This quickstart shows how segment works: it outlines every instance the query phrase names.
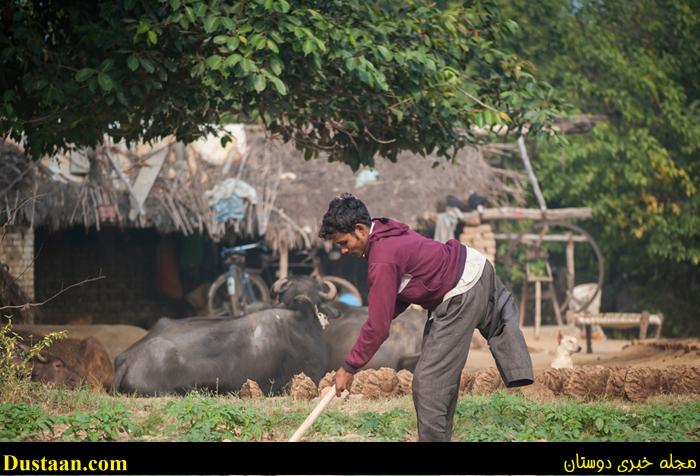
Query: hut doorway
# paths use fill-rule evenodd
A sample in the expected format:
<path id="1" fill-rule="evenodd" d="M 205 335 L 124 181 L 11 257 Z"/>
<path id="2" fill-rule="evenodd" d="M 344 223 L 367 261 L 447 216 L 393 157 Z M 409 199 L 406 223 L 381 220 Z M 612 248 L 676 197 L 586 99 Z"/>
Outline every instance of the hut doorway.
<path id="1" fill-rule="evenodd" d="M 77 227 L 53 231 L 46 228 L 37 228 L 35 232 L 35 261 L 34 266 L 36 302 L 42 302 L 67 287 L 93 277 L 104 276 L 104 279 L 73 288 L 42 305 L 42 324 L 130 324 L 148 329 L 161 317 L 181 318 L 198 314 L 197 289 L 206 289 L 217 272 L 218 260 L 215 247 L 211 241 L 200 235 L 162 234 L 154 229 L 122 228 L 101 226 L 100 230 Z"/>

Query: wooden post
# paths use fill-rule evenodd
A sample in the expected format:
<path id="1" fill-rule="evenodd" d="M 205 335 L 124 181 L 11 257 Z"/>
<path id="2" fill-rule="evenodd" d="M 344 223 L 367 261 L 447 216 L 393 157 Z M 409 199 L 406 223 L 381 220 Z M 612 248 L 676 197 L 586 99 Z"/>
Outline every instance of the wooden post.
<path id="1" fill-rule="evenodd" d="M 574 249 L 574 241 L 570 238 L 566 245 L 566 255 L 567 277 L 567 293 L 569 300 L 569 308 L 573 307 L 573 291 L 575 280 L 575 272 Z M 570 326 L 573 322 L 567 322 Z"/>
<path id="2" fill-rule="evenodd" d="M 593 353 L 592 352 L 592 324 L 591 326 L 590 324 L 585 326 L 586 340 L 586 344 L 587 348 L 586 352 L 589 354 Z"/>
<path id="3" fill-rule="evenodd" d="M 646 339 L 649 322 L 649 313 L 646 309 L 641 313 L 640 328 L 640 340 L 642 339 Z"/>
<path id="4" fill-rule="evenodd" d="M 541 281 L 537 280 L 535 283 L 535 326 L 534 333 L 535 339 L 539 339 L 540 326 L 541 322 Z"/>
<path id="5" fill-rule="evenodd" d="M 536 197 L 541 210 L 546 211 L 547 207 L 537 179 L 535 175 L 528 157 L 527 150 L 525 145 L 523 136 L 521 135 L 517 141 L 523 162 L 524 164 L 534 191 Z"/>
<path id="6" fill-rule="evenodd" d="M 287 278 L 289 269 L 288 264 L 289 263 L 288 259 L 289 255 L 288 251 L 288 247 L 285 243 L 281 243 L 279 253 L 280 257 L 279 268 L 279 274 L 278 278 L 280 279 Z"/>
<path id="7" fill-rule="evenodd" d="M 525 315 L 525 309 L 527 302 L 527 294 L 528 290 L 527 279 L 523 282 L 520 303 L 519 318 L 519 322 L 521 329 L 524 325 Z"/>

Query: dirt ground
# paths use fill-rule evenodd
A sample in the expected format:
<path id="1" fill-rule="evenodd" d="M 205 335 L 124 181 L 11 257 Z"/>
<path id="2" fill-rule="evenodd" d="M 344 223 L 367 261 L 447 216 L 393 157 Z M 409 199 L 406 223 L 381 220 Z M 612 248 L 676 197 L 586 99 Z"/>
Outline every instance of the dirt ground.
<path id="1" fill-rule="evenodd" d="M 665 339 L 627 340 L 610 338 L 593 340 L 591 354 L 586 353 L 585 336 L 575 327 L 565 327 L 564 332 L 577 337 L 582 348 L 581 352 L 573 354 L 572 358 L 575 366 L 590 365 L 614 365 L 660 367 L 683 364 L 700 365 L 700 339 Z M 522 329 L 529 348 L 535 372 L 549 368 L 557 346 L 557 336 L 558 326 L 541 326 L 538 340 L 534 335 L 534 327 L 528 326 Z M 481 346 L 475 341 L 470 351 L 466 366 L 469 371 L 495 367 L 494 359 L 486 346 Z"/>

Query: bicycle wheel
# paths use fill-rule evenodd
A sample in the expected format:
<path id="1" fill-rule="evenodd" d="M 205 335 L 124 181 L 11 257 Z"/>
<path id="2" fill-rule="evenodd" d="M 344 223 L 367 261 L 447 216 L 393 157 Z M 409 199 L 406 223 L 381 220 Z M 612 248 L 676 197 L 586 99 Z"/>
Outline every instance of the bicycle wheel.
<path id="1" fill-rule="evenodd" d="M 211 284 L 208 294 L 208 311 L 210 316 L 220 316 L 227 315 L 235 317 L 232 312 L 227 284 L 228 272 L 224 272 Z M 244 307 L 256 302 L 270 303 L 270 294 L 266 283 L 261 277 L 253 274 L 247 274 L 247 286 L 248 292 L 244 292 Z"/>
<path id="2" fill-rule="evenodd" d="M 246 304 L 251 304 L 255 302 L 267 303 L 271 302 L 271 298 L 269 289 L 266 283 L 262 277 L 255 274 L 246 273 L 247 278 L 246 289 L 250 292 L 246 292 Z M 252 289 L 252 300 L 250 295 Z"/>
<path id="3" fill-rule="evenodd" d="M 361 304 L 362 300 L 362 296 L 358 289 L 349 281 L 343 278 L 337 276 L 329 275 L 325 275 L 321 277 L 321 280 L 327 280 L 334 284 L 339 289 L 338 294 L 339 296 L 343 290 L 355 296 Z"/>
<path id="4" fill-rule="evenodd" d="M 223 273 L 213 282 L 209 289 L 208 296 L 208 312 L 210 316 L 221 316 L 227 314 L 231 314 L 231 310 L 227 288 L 227 283 L 228 273 Z"/>

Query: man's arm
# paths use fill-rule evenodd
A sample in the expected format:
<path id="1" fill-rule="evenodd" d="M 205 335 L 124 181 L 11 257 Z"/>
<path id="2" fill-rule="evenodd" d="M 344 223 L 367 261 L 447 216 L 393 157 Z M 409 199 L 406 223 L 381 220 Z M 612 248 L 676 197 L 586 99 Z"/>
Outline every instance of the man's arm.
<path id="1" fill-rule="evenodd" d="M 381 345 L 388 337 L 392 320 L 397 314 L 397 307 L 404 304 L 397 299 L 399 280 L 399 271 L 396 265 L 389 263 L 373 263 L 368 270 L 369 291 L 368 302 L 368 317 L 354 345 L 347 355 L 344 362 L 343 367 L 346 371 L 354 373 L 371 359 Z M 405 310 L 406 304 L 399 312 Z"/>

